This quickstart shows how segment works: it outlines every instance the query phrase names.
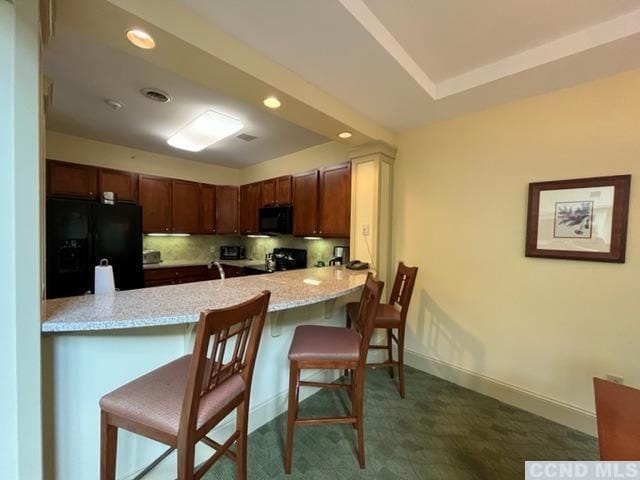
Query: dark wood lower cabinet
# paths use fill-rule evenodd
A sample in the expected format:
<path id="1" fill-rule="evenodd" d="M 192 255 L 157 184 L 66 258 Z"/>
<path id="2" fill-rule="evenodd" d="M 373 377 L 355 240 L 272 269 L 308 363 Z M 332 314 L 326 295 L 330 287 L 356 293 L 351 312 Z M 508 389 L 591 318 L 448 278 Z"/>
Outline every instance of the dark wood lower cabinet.
<path id="1" fill-rule="evenodd" d="M 205 281 L 210 279 L 210 269 L 205 265 L 200 265 L 196 266 L 188 266 L 180 267 L 160 268 L 144 269 L 144 287 L 150 287 L 197 282 L 200 281 Z"/>
<path id="2" fill-rule="evenodd" d="M 158 268 L 148 268 L 144 270 L 144 287 L 152 287 L 190 283 L 197 282 L 220 279 L 219 271 L 215 267 L 210 268 L 206 265 Z M 243 268 L 235 265 L 226 264 L 222 264 L 226 279 L 240 276 L 244 276 Z"/>

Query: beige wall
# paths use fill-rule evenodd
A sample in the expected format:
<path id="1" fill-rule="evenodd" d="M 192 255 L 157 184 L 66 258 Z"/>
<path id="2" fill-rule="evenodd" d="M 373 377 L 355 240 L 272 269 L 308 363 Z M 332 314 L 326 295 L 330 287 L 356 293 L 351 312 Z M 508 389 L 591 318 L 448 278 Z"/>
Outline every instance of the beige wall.
<path id="1" fill-rule="evenodd" d="M 320 167 L 339 164 L 349 161 L 347 153 L 349 148 L 342 144 L 335 142 L 328 142 L 323 144 L 314 146 L 309 148 L 244 168 L 241 172 L 241 183 L 245 184 L 279 176 L 302 172 L 315 169 Z"/>
<path id="2" fill-rule="evenodd" d="M 628 73 L 517 102 L 407 132 L 400 137 L 394 184 L 394 258 L 420 266 L 408 327 L 408 350 L 580 409 L 593 411 L 592 377 L 613 373 L 624 376 L 626 383 L 640 387 L 640 370 L 637 363 L 640 332 L 640 296 L 637 291 L 640 274 L 640 246 L 639 189 L 632 185 L 626 264 L 615 264 L 524 258 L 528 182 L 632 173 L 634 180 L 640 177 L 640 69 Z"/>
<path id="3" fill-rule="evenodd" d="M 216 184 L 227 184 L 236 185 L 240 183 L 240 171 L 236 169 L 198 162 L 176 157 L 162 155 L 150 152 L 122 146 L 54 132 L 48 130 L 46 138 L 47 158 L 71 162 L 105 167 L 173 178 Z"/>
<path id="4" fill-rule="evenodd" d="M 343 163 L 349 160 L 347 155 L 348 147 L 338 142 L 329 142 L 241 169 L 232 168 L 188 160 L 182 158 L 162 155 L 119 145 L 97 141 L 47 130 L 46 137 L 46 148 L 47 158 L 76 163 L 99 166 L 206 183 L 239 185 L 327 166 Z"/>

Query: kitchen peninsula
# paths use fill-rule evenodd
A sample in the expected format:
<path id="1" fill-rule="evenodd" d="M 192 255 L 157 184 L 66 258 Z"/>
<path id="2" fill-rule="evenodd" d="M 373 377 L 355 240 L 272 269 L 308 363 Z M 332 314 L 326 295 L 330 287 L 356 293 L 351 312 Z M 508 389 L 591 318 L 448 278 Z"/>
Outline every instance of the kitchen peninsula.
<path id="1" fill-rule="evenodd" d="M 52 445 L 65 445 L 64 449 L 50 449 L 48 461 L 55 466 L 55 478 L 98 478 L 99 413 L 98 400 L 105 393 L 163 364 L 192 351 L 194 327 L 200 311 L 209 308 L 222 308 L 242 302 L 266 289 L 272 292 L 268 318 L 260 346 L 252 390 L 251 431 L 285 410 L 288 379 L 287 353 L 295 325 L 306 324 L 344 325 L 344 304 L 357 298 L 368 272 L 347 270 L 343 267 L 325 267 L 282 272 L 265 275 L 132 290 L 102 295 L 91 295 L 50 300 L 46 301 L 46 316 L 41 327 L 44 335 L 46 364 L 50 370 L 44 374 L 51 379 L 46 389 L 51 410 L 45 413 L 54 426 Z M 120 434 L 119 478 L 128 478 L 143 468 L 162 452 L 162 446 L 122 430 Z M 321 380 L 331 380 L 336 377 L 325 378 L 312 371 L 308 375 Z M 171 471 L 171 458 L 159 468 Z M 224 422 L 217 434 L 226 433 Z"/>

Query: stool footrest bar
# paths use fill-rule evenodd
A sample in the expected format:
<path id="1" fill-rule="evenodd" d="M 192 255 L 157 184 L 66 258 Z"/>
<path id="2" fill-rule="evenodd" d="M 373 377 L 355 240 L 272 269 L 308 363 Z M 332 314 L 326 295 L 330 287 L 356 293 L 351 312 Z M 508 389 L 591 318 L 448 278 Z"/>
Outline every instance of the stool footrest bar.
<path id="1" fill-rule="evenodd" d="M 296 419 L 294 423 L 299 426 L 310 426 L 332 424 L 355 424 L 357 420 L 356 417 L 348 416 L 350 417 L 324 417 L 314 418 Z"/>
<path id="2" fill-rule="evenodd" d="M 304 381 L 300 381 L 299 385 L 302 386 L 309 387 L 326 388 L 330 389 L 347 388 L 351 388 L 352 386 L 351 384 L 337 383 L 326 383 L 320 382 Z"/>

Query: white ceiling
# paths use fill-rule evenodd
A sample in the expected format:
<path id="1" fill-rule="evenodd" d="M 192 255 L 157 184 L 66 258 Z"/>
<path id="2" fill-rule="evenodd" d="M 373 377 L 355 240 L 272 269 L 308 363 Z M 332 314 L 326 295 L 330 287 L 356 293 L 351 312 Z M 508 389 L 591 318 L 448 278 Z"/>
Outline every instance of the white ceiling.
<path id="1" fill-rule="evenodd" d="M 567 86 L 640 66 L 640 0 L 268 0 L 177 0 L 180 4 L 364 114 L 393 130 L 400 131 L 439 119 Z"/>
<path id="2" fill-rule="evenodd" d="M 273 115 L 262 109 L 219 94 L 180 76 L 118 50 L 112 49 L 69 31 L 62 26 L 57 29 L 56 36 L 44 54 L 44 71 L 54 82 L 53 107 L 47 118 L 47 129 L 188 159 L 233 167 L 239 167 L 257 163 L 328 141 L 326 138 Z M 172 148 L 166 143 L 166 139 L 209 108 L 239 119 L 246 126 L 239 132 L 259 137 L 250 143 L 231 136 L 198 153 L 189 152 Z M 171 102 L 162 104 L 146 99 L 139 92 L 144 87 L 156 87 L 170 93 L 173 98 Z M 114 99 L 126 104 L 121 110 L 113 110 L 104 103 L 104 99 Z"/>

